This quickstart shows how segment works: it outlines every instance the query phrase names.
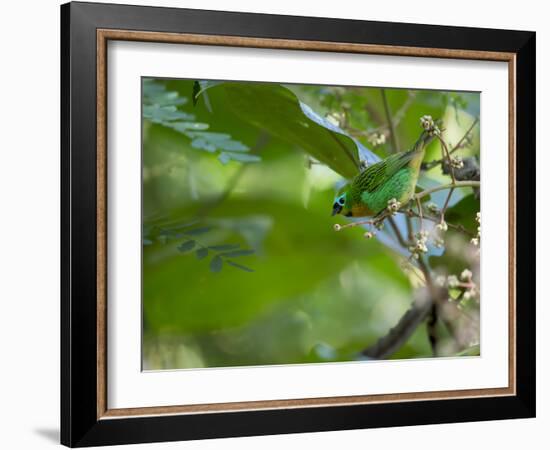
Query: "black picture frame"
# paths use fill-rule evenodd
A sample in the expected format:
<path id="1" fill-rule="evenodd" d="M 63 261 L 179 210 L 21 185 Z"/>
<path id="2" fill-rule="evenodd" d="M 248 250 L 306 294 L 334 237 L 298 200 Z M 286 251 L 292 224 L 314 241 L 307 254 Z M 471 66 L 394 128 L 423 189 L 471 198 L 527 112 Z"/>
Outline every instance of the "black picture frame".
<path id="1" fill-rule="evenodd" d="M 61 443 L 71 447 L 321 431 L 535 417 L 535 187 L 535 33 L 531 32 L 319 18 L 87 3 L 78 2 L 61 5 L 61 359 Z M 111 419 L 98 417 L 97 248 L 97 160 L 96 113 L 97 95 L 96 62 L 98 29 L 131 30 L 166 33 L 185 33 L 293 40 L 500 52 L 515 53 L 516 118 L 515 143 L 517 208 L 516 213 L 516 334 L 515 395 L 491 397 L 310 407 L 299 408 L 130 417 Z"/>

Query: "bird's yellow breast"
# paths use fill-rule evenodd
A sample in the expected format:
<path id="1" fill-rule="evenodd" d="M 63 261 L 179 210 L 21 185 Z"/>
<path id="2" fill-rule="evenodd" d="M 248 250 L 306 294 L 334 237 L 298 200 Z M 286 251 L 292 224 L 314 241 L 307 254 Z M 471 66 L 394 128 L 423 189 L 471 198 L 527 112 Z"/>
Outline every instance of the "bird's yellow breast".
<path id="1" fill-rule="evenodd" d="M 368 208 L 364 203 L 358 203 L 353 205 L 351 209 L 352 215 L 354 217 L 360 217 L 371 216 L 375 213 Z"/>

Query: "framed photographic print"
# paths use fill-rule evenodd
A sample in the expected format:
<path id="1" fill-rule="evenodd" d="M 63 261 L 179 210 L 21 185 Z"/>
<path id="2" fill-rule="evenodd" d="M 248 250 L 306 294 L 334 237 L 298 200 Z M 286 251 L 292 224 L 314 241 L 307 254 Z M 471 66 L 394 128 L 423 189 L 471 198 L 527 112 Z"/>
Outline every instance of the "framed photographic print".
<path id="1" fill-rule="evenodd" d="M 62 194 L 61 441 L 69 447 L 530 417 L 535 415 L 535 308 L 534 295 L 535 33 L 529 32 L 70 2 L 61 8 L 62 98 Z"/>

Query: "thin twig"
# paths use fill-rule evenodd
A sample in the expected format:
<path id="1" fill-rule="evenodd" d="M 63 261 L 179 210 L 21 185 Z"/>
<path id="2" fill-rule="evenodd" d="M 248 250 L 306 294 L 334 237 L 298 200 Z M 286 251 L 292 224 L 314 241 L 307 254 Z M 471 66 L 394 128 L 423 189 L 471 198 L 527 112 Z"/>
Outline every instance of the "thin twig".
<path id="1" fill-rule="evenodd" d="M 443 300 L 447 298 L 448 292 L 435 285 L 429 266 L 423 255 L 418 255 L 417 263 L 424 280 L 428 293 L 428 300 L 421 307 L 414 305 L 403 315 L 395 327 L 386 335 L 381 338 L 373 345 L 363 351 L 363 355 L 373 358 L 387 358 L 401 347 L 420 324 L 428 317 L 427 323 L 427 331 L 433 355 L 438 356 L 441 349 L 437 327 L 439 320 L 446 327 L 453 338 L 457 346 L 462 347 L 461 337 L 444 307 L 450 308 Z M 408 240 L 413 241 L 413 230 L 411 218 L 415 216 L 419 218 L 419 231 L 423 229 L 423 218 L 438 223 L 443 223 L 453 192 L 460 187 L 480 187 L 480 181 L 456 181 L 451 163 L 450 152 L 446 144 L 439 135 L 441 147 L 450 168 L 452 183 L 427 189 L 413 196 L 415 202 L 418 209 L 416 213 L 412 208 L 405 212 L 407 221 Z M 420 199 L 435 192 L 441 191 L 449 189 L 446 199 L 438 217 L 425 216 Z M 388 220 L 397 240 L 402 247 L 408 249 L 409 245 L 391 216 Z M 388 123 L 393 124 L 384 91 L 381 90 L 385 104 Z M 448 226 L 466 232 L 462 226 L 449 224 Z M 452 304 L 453 311 L 457 311 L 456 305 Z M 393 148 L 397 148 L 396 143 L 392 140 Z M 461 141 L 456 145 L 461 145 Z"/>
<path id="2" fill-rule="evenodd" d="M 393 218 L 394 217 L 388 217 L 388 223 L 389 221 L 391 227 L 394 232 L 399 243 L 399 244 L 405 248 L 407 248 L 409 245 L 405 240 L 395 222 Z"/>
<path id="3" fill-rule="evenodd" d="M 466 132 L 454 147 L 450 150 L 450 154 L 454 153 L 454 152 L 460 148 L 461 148 L 462 143 L 468 136 L 473 129 L 477 124 L 479 122 L 479 118 L 476 117 L 474 121 L 473 121 L 471 125 Z"/>
<path id="4" fill-rule="evenodd" d="M 419 231 L 421 232 L 423 229 L 423 212 L 421 203 L 419 197 L 415 197 L 416 202 L 418 210 L 419 226 Z"/>
<path id="5" fill-rule="evenodd" d="M 203 218 L 214 209 L 216 208 L 227 199 L 236 186 L 247 169 L 248 165 L 243 163 L 228 181 L 224 190 L 217 197 L 210 201 L 206 201 L 198 211 L 196 215 L 199 218 Z M 258 136 L 257 140 L 254 146 L 251 150 L 251 154 L 257 152 L 265 146 L 269 140 L 269 135 L 262 131 Z"/>
<path id="6" fill-rule="evenodd" d="M 431 306 L 429 319 L 427 325 L 428 335 L 432 350 L 433 356 L 437 356 L 437 345 L 438 337 L 436 331 L 436 327 L 438 316 L 438 306 L 440 302 L 440 294 L 437 289 L 432 280 L 430 271 L 426 262 L 423 256 L 420 256 L 418 260 L 418 264 L 425 277 L 427 287 L 430 293 Z"/>
<path id="7" fill-rule="evenodd" d="M 393 116 L 393 124 L 396 129 L 404 117 L 407 111 L 414 102 L 416 96 L 416 92 L 409 92 L 408 97 L 404 103 L 397 112 Z M 348 130 L 351 134 L 359 136 L 369 136 L 375 133 L 381 133 L 388 137 L 389 135 L 389 126 L 386 124 L 384 124 L 364 131 L 348 126 Z"/>
<path id="8" fill-rule="evenodd" d="M 451 158 L 447 145 L 444 140 L 440 135 L 436 135 L 441 145 L 441 147 L 447 161 L 448 167 L 449 167 L 449 171 L 453 184 L 456 184 L 456 178 L 454 172 L 454 167 L 453 167 Z"/>
<path id="9" fill-rule="evenodd" d="M 408 236 L 408 240 L 412 242 L 413 238 L 413 229 L 411 217 L 413 217 L 407 213 L 405 213 L 406 217 L 407 231 Z"/>
<path id="10" fill-rule="evenodd" d="M 196 215 L 197 218 L 202 218 L 206 216 L 211 211 L 216 208 L 228 198 L 230 194 L 236 186 L 249 165 L 242 164 L 234 173 L 227 183 L 225 189 L 221 192 L 219 196 L 209 202 L 205 202 L 199 210 Z"/>
<path id="11" fill-rule="evenodd" d="M 458 346 L 463 347 L 460 337 L 452 323 L 447 318 L 446 314 L 439 314 L 444 313 L 444 309 L 441 303 L 444 297 L 442 293 L 447 291 L 439 290 L 433 283 L 428 266 L 423 257 L 419 257 L 418 262 L 420 267 L 425 276 L 427 285 L 430 292 L 433 303 L 430 316 L 428 323 L 428 333 L 433 355 L 437 357 L 437 343 L 438 337 L 436 329 L 437 320 L 440 315 L 442 316 L 442 321 L 445 327 L 446 327 Z M 455 311 L 459 311 L 456 305 L 451 305 Z M 450 307 L 446 302 L 445 306 Z"/>
<path id="12" fill-rule="evenodd" d="M 403 346 L 418 327 L 425 319 L 431 306 L 431 302 L 427 299 L 421 297 L 416 299 L 412 306 L 405 313 L 398 322 L 386 335 L 382 337 L 375 343 L 362 351 L 362 355 L 376 359 L 384 359 L 389 357 Z M 426 291 L 419 291 L 421 293 Z"/>
<path id="13" fill-rule="evenodd" d="M 443 223 L 445 218 L 445 214 L 449 204 L 449 202 L 451 198 L 455 188 L 453 186 L 449 191 L 445 202 L 443 208 L 441 209 L 440 216 L 440 223 Z"/>
<path id="14" fill-rule="evenodd" d="M 414 199 L 418 200 L 426 196 L 438 191 L 449 189 L 453 189 L 463 187 L 480 187 L 480 181 L 470 180 L 472 181 L 457 181 L 454 183 L 444 185 L 440 185 L 420 192 L 420 193 L 415 194 Z"/>
<path id="15" fill-rule="evenodd" d="M 392 149 L 394 153 L 399 153 L 399 148 L 394 122 L 393 122 L 389 105 L 386 94 L 385 89 L 382 88 L 380 91 L 382 96 L 384 107 L 386 118 L 390 132 L 390 137 L 392 145 Z"/>
<path id="16" fill-rule="evenodd" d="M 430 312 L 427 323 L 427 329 L 428 337 L 432 351 L 433 356 L 436 357 L 438 356 L 438 337 L 436 325 L 437 325 L 438 313 L 438 309 L 435 302 L 431 304 Z"/>
<path id="17" fill-rule="evenodd" d="M 452 154 L 459 149 L 460 149 L 463 142 L 479 121 L 479 118 L 476 118 L 466 132 L 458 142 L 449 152 L 449 154 Z M 434 167 L 442 163 L 447 158 L 440 158 L 442 159 L 434 160 L 424 164 L 424 170 L 429 170 Z"/>
<path id="18" fill-rule="evenodd" d="M 469 231 L 464 228 L 463 225 L 458 225 L 452 224 L 447 222 L 447 226 L 451 228 L 453 228 L 470 236 L 474 236 L 476 234 L 474 233 Z M 428 220 L 435 223 L 440 223 L 440 218 L 431 216 L 428 216 L 424 214 L 422 219 Z M 412 210 L 408 210 L 407 212 L 402 212 L 408 216 L 411 215 L 415 217 L 419 217 L 419 216 L 416 212 Z"/>
<path id="19" fill-rule="evenodd" d="M 413 103 L 416 97 L 416 93 L 414 92 L 409 91 L 408 96 L 406 100 L 399 110 L 398 110 L 396 114 L 393 115 L 393 123 L 396 128 L 398 126 L 405 115 L 406 112 Z"/>

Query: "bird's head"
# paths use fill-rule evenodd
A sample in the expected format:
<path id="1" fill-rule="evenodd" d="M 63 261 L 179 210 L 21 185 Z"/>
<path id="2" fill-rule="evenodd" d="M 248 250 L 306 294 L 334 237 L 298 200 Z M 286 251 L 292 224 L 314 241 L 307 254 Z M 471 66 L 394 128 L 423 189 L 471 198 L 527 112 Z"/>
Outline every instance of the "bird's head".
<path id="1" fill-rule="evenodd" d="M 353 215 L 352 214 L 351 207 L 347 190 L 343 190 L 337 195 L 333 204 L 332 214 L 333 216 L 339 214 L 349 217 Z"/>

